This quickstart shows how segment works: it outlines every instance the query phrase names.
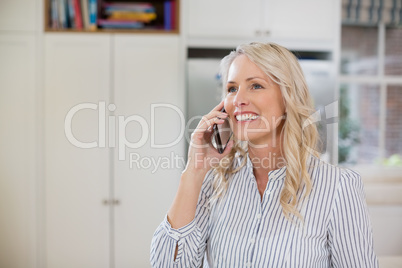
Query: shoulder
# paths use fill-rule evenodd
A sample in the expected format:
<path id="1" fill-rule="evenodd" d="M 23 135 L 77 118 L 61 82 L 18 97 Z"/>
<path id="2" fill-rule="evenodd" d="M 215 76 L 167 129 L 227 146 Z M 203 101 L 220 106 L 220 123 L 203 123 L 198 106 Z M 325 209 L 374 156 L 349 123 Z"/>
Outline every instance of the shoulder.
<path id="1" fill-rule="evenodd" d="M 360 188 L 360 187 L 363 188 L 363 184 L 361 176 L 359 173 L 351 169 L 347 168 L 341 168 L 341 179 L 340 177 L 341 183 L 348 184 L 352 184 Z"/>
<path id="2" fill-rule="evenodd" d="M 341 175 L 341 168 L 324 161 L 323 160 L 319 158 L 311 155 L 307 163 L 307 169 L 309 174 L 310 174 L 313 185 L 317 183 L 323 182 L 334 183 L 339 180 L 339 179 Z"/>
<path id="3" fill-rule="evenodd" d="M 333 218 L 333 213 L 339 213 L 340 208 L 343 211 L 349 211 L 352 209 L 360 209 L 364 206 L 365 198 L 362 180 L 360 175 L 354 170 L 330 164 L 318 158 L 314 157 L 308 167 L 309 172 L 311 176 L 312 189 L 308 199 L 312 206 L 315 206 L 321 209 L 322 215 L 329 216 L 327 219 Z M 321 213 L 315 213 L 316 216 Z"/>
<path id="4" fill-rule="evenodd" d="M 317 189 L 321 189 L 327 191 L 332 191 L 337 192 L 345 188 L 355 188 L 363 191 L 363 183 L 360 174 L 355 171 L 351 169 L 330 164 L 316 157 L 312 156 L 307 166 L 308 172 L 310 175 L 311 181 L 313 188 Z"/>
<path id="5" fill-rule="evenodd" d="M 356 181 L 362 180 L 360 174 L 355 171 L 351 169 L 334 165 L 324 161 L 314 156 L 311 156 L 307 164 L 308 173 L 312 176 L 312 180 L 320 179 L 333 180 L 339 182 L 345 180 L 353 181 L 358 182 Z"/>
<path id="6" fill-rule="evenodd" d="M 364 184 L 360 174 L 357 172 L 353 170 L 346 168 L 342 168 L 341 170 L 341 174 L 338 188 L 338 192 L 339 198 L 344 197 L 348 197 L 349 201 L 348 200 L 349 203 L 352 198 L 353 200 L 357 198 L 360 200 L 365 200 Z"/>
<path id="7" fill-rule="evenodd" d="M 327 189 L 330 188 L 337 193 L 346 191 L 363 192 L 363 183 L 361 177 L 359 173 L 351 169 L 330 164 L 316 157 L 312 156 L 307 168 L 308 168 L 312 183 L 314 188 L 318 188 L 322 186 Z"/>

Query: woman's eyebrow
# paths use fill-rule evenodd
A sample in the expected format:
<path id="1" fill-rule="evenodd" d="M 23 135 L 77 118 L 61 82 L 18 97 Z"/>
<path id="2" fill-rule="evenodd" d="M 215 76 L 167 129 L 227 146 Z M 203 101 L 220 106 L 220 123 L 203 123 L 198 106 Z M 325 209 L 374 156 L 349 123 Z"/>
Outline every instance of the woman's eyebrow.
<path id="1" fill-rule="evenodd" d="M 249 81 L 254 79 L 258 79 L 265 80 L 264 78 L 258 77 L 249 77 L 251 78 L 247 78 L 246 81 Z"/>
<path id="2" fill-rule="evenodd" d="M 265 81 L 265 79 L 260 77 L 250 77 L 245 80 L 248 81 L 255 79 L 260 79 Z M 236 84 L 236 82 L 234 81 L 228 81 L 227 84 Z"/>

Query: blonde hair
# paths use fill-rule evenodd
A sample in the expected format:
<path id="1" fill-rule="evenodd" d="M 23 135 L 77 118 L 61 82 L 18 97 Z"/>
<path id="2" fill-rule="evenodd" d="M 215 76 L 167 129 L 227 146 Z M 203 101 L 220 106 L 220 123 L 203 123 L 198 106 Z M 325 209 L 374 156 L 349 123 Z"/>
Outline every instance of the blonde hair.
<path id="1" fill-rule="evenodd" d="M 221 73 L 224 90 L 223 97 L 227 96 L 225 88 L 228 77 L 228 73 L 230 66 L 236 57 L 240 55 L 245 55 L 271 78 L 271 80 L 279 85 L 284 100 L 287 113 L 283 128 L 283 153 L 286 163 L 286 176 L 283 190 L 281 191 L 280 202 L 284 214 L 289 220 L 291 214 L 301 219 L 303 219 L 297 208 L 297 193 L 304 183 L 306 188 L 305 197 L 310 194 L 312 187 L 307 165 L 310 155 L 320 156 L 316 149 L 319 137 L 316 125 L 312 123 L 311 116 L 314 111 L 313 105 L 303 73 L 296 57 L 290 51 L 283 47 L 272 43 L 253 43 L 239 45 L 237 49 L 222 59 L 221 64 Z M 224 196 L 228 187 L 230 177 L 244 166 L 247 160 L 247 142 L 243 142 L 239 141 L 234 138 L 234 145 L 230 153 L 221 160 L 220 165 L 214 169 L 215 176 L 213 182 L 214 193 L 211 198 L 212 203 L 216 202 L 219 198 Z M 235 162 L 235 157 L 236 153 L 240 154 L 243 160 L 241 164 L 236 167 Z"/>

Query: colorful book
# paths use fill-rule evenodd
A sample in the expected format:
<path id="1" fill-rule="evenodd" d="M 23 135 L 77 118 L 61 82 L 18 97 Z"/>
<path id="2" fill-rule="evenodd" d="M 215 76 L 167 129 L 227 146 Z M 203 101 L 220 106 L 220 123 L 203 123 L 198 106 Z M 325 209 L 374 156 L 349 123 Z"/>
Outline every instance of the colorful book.
<path id="1" fill-rule="evenodd" d="M 143 12 L 155 12 L 155 8 L 149 3 L 105 3 L 103 4 L 105 11 L 105 12 L 118 11 L 124 10 L 128 11 Z"/>
<path id="2" fill-rule="evenodd" d="M 74 4 L 74 0 L 68 0 L 68 24 L 69 28 L 76 28 L 75 23 L 75 15 Z"/>
<path id="3" fill-rule="evenodd" d="M 61 29 L 63 29 L 67 28 L 67 23 L 66 8 L 66 4 L 65 0 L 59 0 L 58 5 L 58 11 L 59 25 Z"/>
<path id="4" fill-rule="evenodd" d="M 99 19 L 102 18 L 103 7 L 104 5 L 103 0 L 98 0 L 97 3 L 98 3 L 97 6 L 97 26 L 99 25 L 98 22 Z"/>
<path id="5" fill-rule="evenodd" d="M 176 1 L 171 1 L 171 26 L 173 30 L 177 28 L 176 15 Z"/>
<path id="6" fill-rule="evenodd" d="M 167 30 L 172 30 L 172 23 L 171 14 L 172 16 L 171 7 L 172 9 L 171 1 L 165 1 L 164 4 L 164 29 Z"/>
<path id="7" fill-rule="evenodd" d="M 83 28 L 85 29 L 89 29 L 90 26 L 89 21 L 89 5 L 88 0 L 81 0 L 81 9 L 83 21 Z"/>
<path id="8" fill-rule="evenodd" d="M 113 20 L 127 20 L 138 21 L 149 22 L 155 19 L 156 19 L 156 13 L 133 12 L 129 11 L 114 11 L 109 15 L 108 19 Z"/>
<path id="9" fill-rule="evenodd" d="M 92 30 L 96 30 L 97 28 L 97 0 L 89 0 L 89 29 Z"/>
<path id="10" fill-rule="evenodd" d="M 82 19 L 81 8 L 80 0 L 73 0 L 74 5 L 75 17 L 75 23 L 76 29 L 77 29 L 81 30 L 83 27 Z"/>
<path id="11" fill-rule="evenodd" d="M 103 28 L 111 28 L 130 29 L 137 29 L 145 27 L 143 26 L 145 25 L 141 22 L 129 21 L 113 21 L 101 19 L 98 20 L 98 25 Z"/>
<path id="12" fill-rule="evenodd" d="M 164 4 L 164 29 L 167 30 L 172 30 L 176 29 L 176 2 L 174 1 L 165 1 Z"/>
<path id="13" fill-rule="evenodd" d="M 58 0 L 52 0 L 51 3 L 51 28 L 54 29 L 58 29 L 59 27 L 58 10 Z"/>

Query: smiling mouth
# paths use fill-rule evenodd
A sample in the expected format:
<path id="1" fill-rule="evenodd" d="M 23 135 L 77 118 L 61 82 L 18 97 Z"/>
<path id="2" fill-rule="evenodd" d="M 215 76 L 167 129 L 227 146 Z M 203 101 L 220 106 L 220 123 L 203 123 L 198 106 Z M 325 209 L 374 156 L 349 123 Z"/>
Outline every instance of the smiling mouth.
<path id="1" fill-rule="evenodd" d="M 253 121 L 259 118 L 259 115 L 253 114 L 239 114 L 241 115 L 236 115 L 236 119 L 238 122 L 242 122 Z"/>

